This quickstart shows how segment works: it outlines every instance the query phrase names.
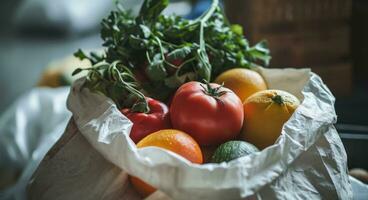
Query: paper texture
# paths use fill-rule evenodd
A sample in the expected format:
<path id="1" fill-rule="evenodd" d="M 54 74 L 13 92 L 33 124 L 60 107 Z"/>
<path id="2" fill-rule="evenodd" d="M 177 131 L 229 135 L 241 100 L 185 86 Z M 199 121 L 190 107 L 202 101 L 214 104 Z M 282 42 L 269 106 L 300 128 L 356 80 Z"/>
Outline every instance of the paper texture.
<path id="1" fill-rule="evenodd" d="M 336 116 L 334 108 L 334 97 L 318 76 L 307 69 L 269 69 L 259 68 L 258 70 L 265 79 L 269 88 L 280 89 L 291 92 L 303 101 L 287 123 L 283 126 L 282 133 L 275 144 L 259 152 L 227 163 L 198 165 L 190 163 L 181 157 L 160 148 L 152 147 L 137 149 L 129 137 L 132 123 L 118 111 L 114 103 L 109 99 L 101 95 L 80 88 L 84 80 L 80 79 L 74 84 L 69 95 L 67 104 L 72 113 L 77 126 L 80 131 L 94 148 L 108 160 L 120 168 L 131 174 L 140 178 L 159 189 L 174 199 L 240 199 L 254 195 L 260 199 L 352 199 L 352 191 L 347 172 L 346 153 L 341 141 L 333 125 L 336 121 Z"/>

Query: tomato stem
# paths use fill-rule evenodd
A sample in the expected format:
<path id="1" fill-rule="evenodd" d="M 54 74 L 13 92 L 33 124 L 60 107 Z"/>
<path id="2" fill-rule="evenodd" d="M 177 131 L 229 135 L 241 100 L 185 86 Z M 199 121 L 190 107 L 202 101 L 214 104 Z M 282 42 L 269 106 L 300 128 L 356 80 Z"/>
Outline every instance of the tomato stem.
<path id="1" fill-rule="evenodd" d="M 281 96 L 277 94 L 275 96 L 270 99 L 274 100 L 272 101 L 280 105 L 283 105 L 284 104 L 284 100 L 283 100 L 282 96 Z"/>
<path id="2" fill-rule="evenodd" d="M 201 84 L 201 86 L 204 90 L 203 91 L 205 94 L 215 98 L 215 99 L 219 100 L 219 96 L 220 97 L 226 93 L 228 91 L 220 91 L 220 90 L 223 86 L 224 84 L 221 85 L 217 87 L 212 87 L 208 81 L 206 80 L 204 80 L 204 81 L 206 85 L 206 87 Z"/>

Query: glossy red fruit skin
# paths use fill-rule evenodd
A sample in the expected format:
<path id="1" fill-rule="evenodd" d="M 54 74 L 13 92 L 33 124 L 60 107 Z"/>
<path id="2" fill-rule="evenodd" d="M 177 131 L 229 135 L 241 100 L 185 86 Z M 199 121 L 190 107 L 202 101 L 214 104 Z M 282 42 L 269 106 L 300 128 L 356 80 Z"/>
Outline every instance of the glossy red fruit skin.
<path id="1" fill-rule="evenodd" d="M 199 144 L 204 146 L 217 145 L 236 138 L 242 128 L 244 116 L 243 105 L 238 96 L 230 90 L 224 87 L 219 90 L 219 92 L 225 91 L 225 93 L 215 98 L 205 93 L 206 84 L 193 81 L 185 84 L 180 87 L 175 94 L 170 107 L 170 117 L 173 128 L 181 130 L 191 135 Z M 213 83 L 209 84 L 212 88 L 216 87 L 220 87 L 220 85 Z"/>
<path id="2" fill-rule="evenodd" d="M 159 130 L 172 128 L 171 126 L 168 107 L 163 103 L 157 100 L 150 98 L 146 97 L 147 102 L 151 112 L 147 113 L 133 112 L 129 109 L 126 108 L 121 110 L 121 113 L 125 115 L 129 120 L 133 122 L 133 126 L 130 133 L 130 137 L 136 144 L 142 139 L 146 136 L 150 134 Z"/>

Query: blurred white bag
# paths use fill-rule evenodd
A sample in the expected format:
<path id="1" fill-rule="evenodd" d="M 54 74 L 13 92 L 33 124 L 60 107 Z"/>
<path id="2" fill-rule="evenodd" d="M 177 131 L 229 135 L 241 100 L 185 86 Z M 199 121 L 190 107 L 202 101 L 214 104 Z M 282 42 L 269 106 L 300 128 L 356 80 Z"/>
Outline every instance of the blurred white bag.
<path id="1" fill-rule="evenodd" d="M 55 89 L 41 88 L 33 89 L 19 98 L 9 109 L 0 116 L 0 182 L 3 187 L 8 186 L 0 192 L 0 199 L 26 199 L 25 190 L 31 176 L 44 156 L 59 138 L 62 134 L 71 115 L 71 113 L 67 110 L 65 105 L 69 87 Z"/>
<path id="2" fill-rule="evenodd" d="M 334 97 L 318 76 L 306 69 L 267 69 L 259 68 L 258 71 L 263 75 L 270 89 L 280 89 L 288 91 L 300 98 L 302 102 L 291 118 L 283 127 L 282 134 L 275 144 L 257 153 L 227 163 L 198 165 L 190 163 L 181 157 L 162 149 L 153 147 L 138 149 L 130 139 L 129 134 L 132 124 L 126 117 L 122 115 L 111 100 L 98 94 L 92 93 L 87 89 L 80 89 L 83 79 L 75 82 L 68 98 L 68 108 L 72 111 L 74 120 L 78 130 L 101 155 L 116 166 L 128 173 L 138 177 L 162 191 L 173 199 L 239 199 L 247 197 L 256 197 L 260 199 L 352 199 L 352 191 L 347 170 L 347 160 L 345 150 L 333 124 L 337 122 L 334 107 Z M 52 198 L 53 192 L 55 198 L 63 199 L 71 196 L 67 191 L 76 190 L 75 194 L 81 196 L 83 191 L 89 191 L 88 196 L 97 196 L 104 188 L 108 188 L 112 181 L 100 174 L 93 182 L 99 189 L 80 191 L 75 185 L 83 185 L 82 181 L 78 183 L 77 176 L 96 176 L 92 174 L 83 174 L 83 169 L 78 169 L 78 174 L 74 173 L 73 187 L 64 179 L 61 184 L 48 187 L 47 191 L 42 189 L 38 191 L 43 191 Z M 50 182 L 45 181 L 46 175 L 35 174 L 34 182 L 44 182 L 44 187 L 48 186 Z M 64 152 L 77 149 L 77 143 L 64 146 Z M 93 158 L 87 158 L 91 160 L 84 164 L 93 165 Z M 61 162 L 68 158 L 65 152 Z M 49 163 L 44 164 L 43 169 L 48 167 Z M 62 180 L 52 180 L 57 184 Z M 70 166 L 84 167 L 82 165 L 74 165 Z"/>

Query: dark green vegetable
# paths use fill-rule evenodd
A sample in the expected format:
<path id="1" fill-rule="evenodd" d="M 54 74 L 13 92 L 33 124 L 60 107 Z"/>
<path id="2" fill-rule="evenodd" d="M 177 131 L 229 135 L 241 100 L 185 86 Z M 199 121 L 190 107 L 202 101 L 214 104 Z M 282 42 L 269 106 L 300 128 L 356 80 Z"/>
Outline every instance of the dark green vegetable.
<path id="1" fill-rule="evenodd" d="M 101 63 L 115 63 L 113 67 L 105 67 L 98 70 L 103 74 L 109 74 L 105 76 L 97 76 L 95 69 L 90 69 L 87 80 L 94 89 L 112 98 L 120 106 L 131 106 L 135 104 L 145 104 L 145 100 L 135 93 L 141 91 L 151 97 L 164 101 L 183 83 L 194 80 L 200 81 L 204 80 L 211 81 L 222 72 L 231 68 L 238 67 L 248 68 L 260 61 L 267 66 L 270 59 L 269 52 L 265 42 L 259 43 L 252 47 L 249 46 L 248 41 L 244 38 L 242 28 L 237 25 L 230 25 L 225 18 L 218 4 L 218 0 L 214 0 L 209 10 L 195 20 L 189 20 L 175 15 L 167 16 L 161 14 L 168 4 L 169 0 L 145 0 L 142 6 L 138 16 L 134 17 L 127 11 L 118 6 L 116 11 L 112 11 L 109 16 L 102 21 L 101 36 L 104 42 L 102 46 L 106 47 L 105 53 L 102 57 L 95 54 L 87 56 L 80 50 L 74 54 L 81 59 L 89 59 L 96 67 Z M 116 73 L 129 73 L 129 77 L 121 76 L 123 81 L 116 80 Z M 130 99 L 129 103 L 124 103 L 128 95 L 135 97 Z M 115 77 L 112 79 L 106 79 L 106 77 Z M 122 82 L 129 82 L 128 86 Z M 132 92 L 132 88 L 137 91 Z M 113 70 L 115 74 L 111 74 Z"/>
<path id="2" fill-rule="evenodd" d="M 221 144 L 215 151 L 212 157 L 211 162 L 215 163 L 228 162 L 235 159 L 254 153 L 259 151 L 255 146 L 249 143 L 242 141 L 228 141 L 228 142 Z"/>

